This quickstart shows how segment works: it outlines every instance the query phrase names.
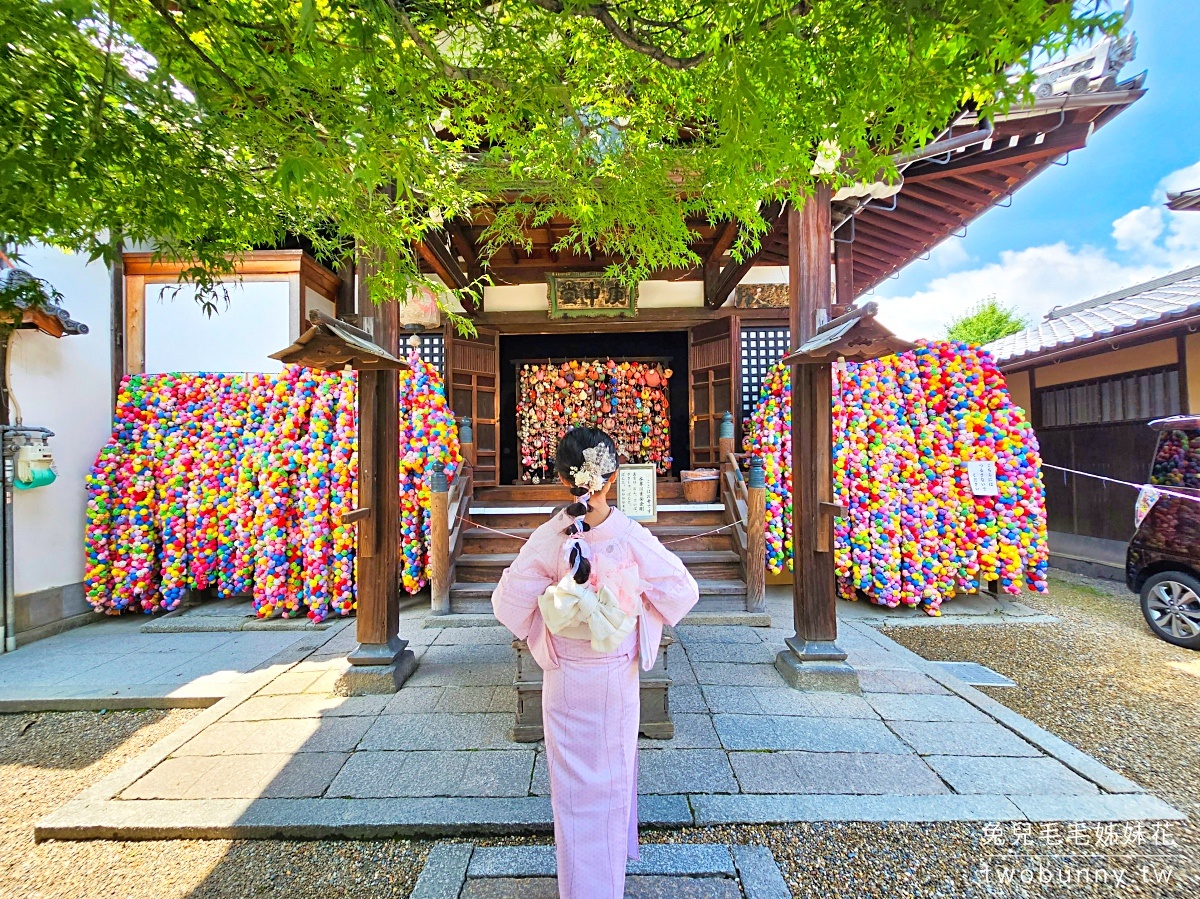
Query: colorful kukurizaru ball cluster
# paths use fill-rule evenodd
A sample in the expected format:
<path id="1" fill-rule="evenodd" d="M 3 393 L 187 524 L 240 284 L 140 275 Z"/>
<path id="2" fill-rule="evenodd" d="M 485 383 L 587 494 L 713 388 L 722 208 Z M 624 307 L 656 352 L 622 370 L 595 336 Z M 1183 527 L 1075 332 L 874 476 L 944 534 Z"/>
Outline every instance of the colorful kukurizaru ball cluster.
<path id="1" fill-rule="evenodd" d="M 997 581 L 1002 592 L 1045 591 L 1048 559 L 1044 494 L 1037 440 L 1021 409 L 1010 400 L 1003 378 L 989 354 L 962 342 L 921 343 L 912 352 L 863 363 L 839 363 L 833 371 L 833 475 L 836 498 L 849 512 L 835 526 L 835 564 L 840 595 L 851 600 L 862 594 L 877 604 L 918 606 L 936 616 L 942 601 L 960 593 L 976 592 L 981 582 Z M 746 448 L 763 456 L 767 482 L 768 566 L 775 574 L 792 565 L 790 371 L 778 365 L 769 374 L 747 431 Z M 999 496 L 974 496 L 968 483 L 967 461 L 994 461 Z"/>
<path id="2" fill-rule="evenodd" d="M 671 468 L 669 382 L 672 372 L 657 363 L 604 360 L 525 364 L 520 368 L 517 405 L 518 437 L 522 479 L 537 483 L 552 476 L 554 456 L 559 441 L 569 428 L 586 425 L 600 428 L 614 438 L 622 462 L 657 464 L 659 472 L 666 475 Z"/>
<path id="3" fill-rule="evenodd" d="M 357 507 L 356 374 L 289 367 L 279 374 L 174 374 L 129 376 L 121 383 L 112 438 L 100 452 L 87 481 L 89 496 L 85 536 L 87 596 L 95 608 L 108 612 L 173 610 L 187 590 L 212 588 L 219 597 L 250 594 L 260 617 L 305 615 L 316 620 L 349 613 L 355 608 L 355 526 L 340 524 L 341 515 Z M 414 355 L 399 380 L 400 423 L 401 580 L 411 593 L 427 583 L 429 493 L 424 470 L 434 459 L 444 463 L 451 480 L 461 464 L 457 430 L 438 371 Z"/>

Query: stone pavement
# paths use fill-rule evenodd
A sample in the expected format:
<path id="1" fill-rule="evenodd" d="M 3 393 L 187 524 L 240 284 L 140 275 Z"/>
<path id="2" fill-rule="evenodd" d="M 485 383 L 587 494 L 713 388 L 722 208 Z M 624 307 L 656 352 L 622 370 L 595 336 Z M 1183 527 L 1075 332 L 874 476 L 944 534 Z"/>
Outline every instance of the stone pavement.
<path id="1" fill-rule="evenodd" d="M 348 627 L 304 636 L 320 647 L 293 646 L 294 660 L 237 683 L 228 695 L 141 756 L 38 824 L 37 838 L 294 837 L 420 835 L 549 831 L 551 816 L 543 746 L 509 740 L 514 717 L 514 652 L 502 627 L 423 629 L 418 608 L 403 613 L 402 632 L 419 656 L 419 669 L 396 695 L 342 698 L 330 692 L 355 636 Z M 1180 817 L 1174 809 L 1081 752 L 862 623 L 843 621 L 840 640 L 860 678 L 862 695 L 793 691 L 771 665 L 788 629 L 683 625 L 668 660 L 676 734 L 670 741 L 641 740 L 639 783 L 641 823 L 668 827 L 823 820 L 1109 820 Z M 788 620 L 786 598 L 773 590 L 770 610 L 776 622 Z"/>
<path id="2" fill-rule="evenodd" d="M 769 848 L 761 846 L 675 843 L 643 845 L 639 861 L 631 861 L 628 866 L 625 899 L 791 899 L 791 894 Z M 411 899 L 557 899 L 556 864 L 552 845 L 478 848 L 469 843 L 439 843 L 432 848 Z"/>
<path id="3" fill-rule="evenodd" d="M 148 633 L 143 630 L 149 620 L 170 622 L 172 618 L 150 619 L 142 615 L 106 619 L 23 646 L 11 653 L 0 654 L 0 713 L 55 710 L 209 706 L 226 696 L 247 678 L 258 679 L 270 675 L 274 664 L 291 666 L 351 623 L 337 620 L 326 631 L 269 628 L 274 622 L 260 622 L 265 630 L 183 633 Z"/>

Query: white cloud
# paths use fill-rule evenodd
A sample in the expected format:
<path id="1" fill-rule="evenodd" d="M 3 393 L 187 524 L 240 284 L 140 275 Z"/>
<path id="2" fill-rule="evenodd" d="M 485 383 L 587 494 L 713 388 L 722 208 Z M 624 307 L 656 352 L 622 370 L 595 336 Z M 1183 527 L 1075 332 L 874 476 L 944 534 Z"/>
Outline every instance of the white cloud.
<path id="1" fill-rule="evenodd" d="M 1161 236 L 1166 226 L 1164 212 L 1162 206 L 1144 206 L 1133 210 L 1114 221 L 1111 233 L 1118 249 L 1124 251 L 1135 251 L 1149 253 L 1159 249 L 1153 245 Z"/>
<path id="2" fill-rule="evenodd" d="M 1159 181 L 1154 197 L 1156 202 L 1165 202 L 1167 193 L 1190 190 L 1200 187 L 1200 161 L 1192 165 L 1177 170 L 1169 174 Z"/>
<path id="3" fill-rule="evenodd" d="M 942 336 L 949 321 L 978 301 L 994 294 L 998 300 L 1036 321 L 1055 306 L 1068 305 L 1136 284 L 1200 262 L 1200 212 L 1175 213 L 1162 206 L 1166 192 L 1200 186 L 1200 162 L 1167 175 L 1157 186 L 1153 204 L 1134 209 L 1113 221 L 1112 234 L 1114 247 L 1072 246 L 1065 241 L 1001 252 L 998 260 L 973 269 L 949 272 L 932 280 L 925 288 L 907 296 L 872 297 L 880 306 L 880 319 L 898 334 L 909 339 Z M 967 256 L 960 248 L 957 259 L 952 250 L 939 260 L 943 271 Z"/>

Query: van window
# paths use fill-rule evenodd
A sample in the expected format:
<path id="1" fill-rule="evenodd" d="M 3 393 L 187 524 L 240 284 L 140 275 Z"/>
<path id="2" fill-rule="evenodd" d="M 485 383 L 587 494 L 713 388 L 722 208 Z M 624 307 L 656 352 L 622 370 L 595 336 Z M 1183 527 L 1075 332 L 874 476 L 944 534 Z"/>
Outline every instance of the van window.
<path id="1" fill-rule="evenodd" d="M 1200 430 L 1168 430 L 1161 432 L 1151 474 L 1151 484 L 1161 486 L 1195 488 L 1200 489 Z"/>

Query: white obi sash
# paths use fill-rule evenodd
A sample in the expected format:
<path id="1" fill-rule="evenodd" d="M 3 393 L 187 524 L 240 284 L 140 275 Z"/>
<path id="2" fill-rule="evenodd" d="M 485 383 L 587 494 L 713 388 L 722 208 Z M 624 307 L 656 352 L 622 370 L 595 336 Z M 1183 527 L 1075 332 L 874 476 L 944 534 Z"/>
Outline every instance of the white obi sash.
<path id="1" fill-rule="evenodd" d="M 578 584 L 570 573 L 557 583 L 547 588 L 537 600 L 546 627 L 552 634 L 572 639 L 589 639 L 593 650 L 600 652 L 614 652 L 636 628 L 639 609 L 628 611 L 622 608 L 617 595 L 606 586 L 601 586 L 598 591 L 589 584 Z M 636 603 L 640 608 L 640 597 Z"/>

